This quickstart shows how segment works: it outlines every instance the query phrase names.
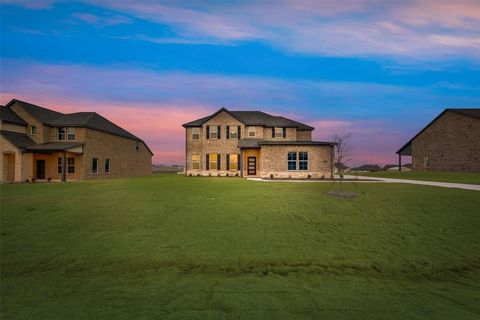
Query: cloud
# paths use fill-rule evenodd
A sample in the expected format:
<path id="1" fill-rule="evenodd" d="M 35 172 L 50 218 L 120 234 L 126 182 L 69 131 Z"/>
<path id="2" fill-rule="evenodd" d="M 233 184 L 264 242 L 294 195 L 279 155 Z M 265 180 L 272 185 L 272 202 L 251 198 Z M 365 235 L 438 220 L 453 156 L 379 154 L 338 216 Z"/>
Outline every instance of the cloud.
<path id="1" fill-rule="evenodd" d="M 76 20 L 98 27 L 102 27 L 123 24 L 128 24 L 132 22 L 130 18 L 122 15 L 109 15 L 103 16 L 95 15 L 90 13 L 82 12 L 78 12 L 71 15 Z"/>
<path id="2" fill-rule="evenodd" d="M 181 163 L 183 159 L 183 142 L 184 138 L 183 123 L 206 116 L 223 107 L 233 110 L 259 110 L 288 117 L 311 125 L 317 128 L 314 132 L 315 139 L 330 140 L 335 133 L 352 132 L 355 151 L 355 164 L 370 162 L 383 164 L 395 161 L 395 150 L 438 113 L 443 106 L 450 104 L 472 106 L 479 105 L 478 88 L 471 90 L 460 85 L 442 82 L 432 86 L 419 88 L 371 83 L 330 81 L 286 80 L 277 78 L 212 74 L 197 74 L 186 72 L 160 72 L 117 65 L 102 66 L 34 63 L 21 60 L 1 60 L 0 72 L 9 76 L 0 78 L 1 104 L 15 97 L 68 112 L 83 111 L 96 111 L 118 123 L 145 140 L 155 152 L 155 163 Z M 462 97 L 466 89 L 468 94 Z"/>

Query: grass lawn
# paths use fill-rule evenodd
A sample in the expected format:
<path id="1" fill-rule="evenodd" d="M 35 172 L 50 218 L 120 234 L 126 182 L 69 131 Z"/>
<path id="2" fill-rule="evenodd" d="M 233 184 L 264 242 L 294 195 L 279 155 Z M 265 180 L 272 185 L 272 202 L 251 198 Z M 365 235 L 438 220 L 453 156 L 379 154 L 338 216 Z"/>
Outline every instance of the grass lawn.
<path id="1" fill-rule="evenodd" d="M 355 199 L 335 199 L 325 194 L 332 186 L 328 183 L 263 183 L 234 178 L 195 178 L 164 174 L 143 178 L 66 183 L 1 185 L 1 319 L 130 319 L 134 318 L 183 319 L 479 319 L 480 312 L 480 192 L 401 184 L 345 184 L 345 188 L 359 192 Z"/>
<path id="2" fill-rule="evenodd" d="M 357 173 L 360 176 L 382 177 L 387 178 L 407 179 L 418 180 L 432 181 L 447 182 L 457 183 L 474 184 L 480 184 L 480 172 L 471 173 L 463 172 L 439 172 L 403 171 L 402 172 L 396 171 L 383 171 L 381 172 Z"/>

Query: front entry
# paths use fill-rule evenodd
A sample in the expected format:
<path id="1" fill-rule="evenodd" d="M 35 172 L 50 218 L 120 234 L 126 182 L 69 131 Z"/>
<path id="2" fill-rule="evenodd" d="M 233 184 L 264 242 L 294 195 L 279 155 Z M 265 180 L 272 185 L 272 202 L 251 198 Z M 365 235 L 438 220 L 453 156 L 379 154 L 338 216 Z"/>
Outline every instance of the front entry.
<path id="1" fill-rule="evenodd" d="M 256 157 L 248 157 L 248 164 L 247 171 L 248 175 L 256 175 Z"/>
<path id="2" fill-rule="evenodd" d="M 45 160 L 36 160 L 36 169 L 37 173 L 36 175 L 37 179 L 45 179 Z"/>

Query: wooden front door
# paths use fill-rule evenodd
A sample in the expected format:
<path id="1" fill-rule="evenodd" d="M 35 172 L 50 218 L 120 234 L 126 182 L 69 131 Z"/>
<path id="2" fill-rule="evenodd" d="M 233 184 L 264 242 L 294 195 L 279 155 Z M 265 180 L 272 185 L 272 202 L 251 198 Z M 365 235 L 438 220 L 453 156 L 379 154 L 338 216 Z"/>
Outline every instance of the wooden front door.
<path id="1" fill-rule="evenodd" d="M 37 179 L 45 179 L 45 160 L 37 160 L 36 163 L 36 175 Z"/>
<path id="2" fill-rule="evenodd" d="M 256 157 L 248 157 L 247 170 L 247 174 L 250 175 L 256 175 Z"/>

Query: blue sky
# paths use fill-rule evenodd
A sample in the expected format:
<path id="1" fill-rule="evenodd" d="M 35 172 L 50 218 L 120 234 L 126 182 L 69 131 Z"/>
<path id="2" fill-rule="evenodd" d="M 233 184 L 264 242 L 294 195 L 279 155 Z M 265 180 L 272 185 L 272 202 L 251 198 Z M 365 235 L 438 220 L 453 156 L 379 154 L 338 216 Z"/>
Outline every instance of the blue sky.
<path id="1" fill-rule="evenodd" d="M 181 163 L 183 158 L 183 136 L 181 124 L 224 107 L 234 110 L 257 109 L 294 118 L 315 126 L 315 139 L 329 140 L 336 133 L 352 132 L 353 153 L 352 164 L 375 163 L 383 164 L 395 162 L 394 151 L 446 107 L 480 107 L 480 1 L 405 1 L 399 2 L 363 1 L 243 1 L 239 2 L 215 1 L 3 1 L 1 6 L 1 102 L 5 103 L 14 97 L 63 111 L 94 110 L 117 122 L 146 140 L 154 151 L 156 163 Z"/>

